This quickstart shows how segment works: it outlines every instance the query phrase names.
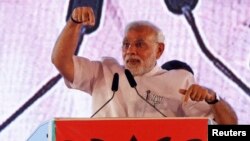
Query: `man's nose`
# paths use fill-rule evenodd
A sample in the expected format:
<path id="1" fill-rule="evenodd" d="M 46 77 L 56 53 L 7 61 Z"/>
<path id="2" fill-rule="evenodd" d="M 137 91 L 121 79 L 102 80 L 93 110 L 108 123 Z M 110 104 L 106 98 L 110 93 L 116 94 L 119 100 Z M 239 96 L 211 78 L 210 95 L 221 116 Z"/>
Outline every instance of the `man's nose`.
<path id="1" fill-rule="evenodd" d="M 134 44 L 130 44 L 130 45 L 127 49 L 126 53 L 129 54 L 136 54 L 137 50 L 136 46 Z"/>

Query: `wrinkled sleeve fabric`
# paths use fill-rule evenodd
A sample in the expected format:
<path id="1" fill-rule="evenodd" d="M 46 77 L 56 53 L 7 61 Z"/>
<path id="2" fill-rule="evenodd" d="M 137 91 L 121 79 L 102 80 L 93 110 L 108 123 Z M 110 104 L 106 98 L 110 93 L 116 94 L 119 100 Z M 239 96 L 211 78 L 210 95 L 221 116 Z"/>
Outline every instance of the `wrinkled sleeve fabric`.
<path id="1" fill-rule="evenodd" d="M 74 78 L 72 84 L 71 82 L 64 78 L 65 83 L 68 88 L 71 88 L 80 90 L 90 94 L 92 94 L 93 88 L 95 83 L 98 79 L 102 79 L 103 77 L 102 63 L 99 61 L 91 61 L 88 59 L 83 57 L 75 56 L 73 57 L 74 67 Z"/>

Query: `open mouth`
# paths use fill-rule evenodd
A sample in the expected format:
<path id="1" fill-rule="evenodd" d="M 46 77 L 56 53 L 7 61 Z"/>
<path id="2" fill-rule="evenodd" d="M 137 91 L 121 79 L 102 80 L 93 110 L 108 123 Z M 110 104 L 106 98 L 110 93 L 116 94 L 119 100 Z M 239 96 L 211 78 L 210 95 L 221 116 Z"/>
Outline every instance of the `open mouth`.
<path id="1" fill-rule="evenodd" d="M 140 63 L 140 60 L 138 59 L 127 59 L 126 63 L 129 64 L 135 65 Z"/>

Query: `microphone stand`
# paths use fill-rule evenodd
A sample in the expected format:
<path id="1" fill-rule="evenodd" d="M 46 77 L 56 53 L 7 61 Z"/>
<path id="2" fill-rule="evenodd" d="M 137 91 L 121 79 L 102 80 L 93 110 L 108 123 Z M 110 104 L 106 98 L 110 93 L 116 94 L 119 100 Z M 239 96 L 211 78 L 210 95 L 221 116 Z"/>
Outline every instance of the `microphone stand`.
<path id="1" fill-rule="evenodd" d="M 181 9 L 186 19 L 191 27 L 194 34 L 199 45 L 201 49 L 208 58 L 212 61 L 214 65 L 230 79 L 238 85 L 246 94 L 250 96 L 250 88 L 243 82 L 225 65 L 209 51 L 206 46 L 202 39 L 202 38 L 196 25 L 194 17 L 191 11 L 190 6 L 183 6 L 182 9 Z"/>
<path id="2" fill-rule="evenodd" d="M 133 76 L 129 70 L 127 69 L 125 69 L 125 74 L 129 83 L 130 86 L 135 89 L 137 95 L 148 104 L 158 112 L 164 117 L 168 117 L 164 114 L 152 104 L 145 99 L 142 95 L 140 95 L 136 87 L 137 85 L 137 84 Z"/>
<path id="3" fill-rule="evenodd" d="M 105 102 L 105 104 L 100 107 L 90 118 L 92 118 L 104 107 L 112 100 L 115 94 L 115 91 L 113 91 L 113 95 L 112 96 L 109 100 Z"/>
<path id="4" fill-rule="evenodd" d="M 140 97 L 145 101 L 152 107 L 162 115 L 164 117 L 168 117 L 166 115 L 161 112 L 161 111 L 156 108 L 155 107 L 154 105 L 147 101 L 144 97 L 140 95 L 136 87 L 134 87 L 138 96 Z"/>
<path id="5" fill-rule="evenodd" d="M 113 92 L 112 96 L 109 100 L 104 103 L 105 104 L 101 106 L 91 117 L 92 118 L 104 107 L 114 98 L 115 93 L 118 89 L 119 79 L 119 74 L 117 73 L 115 73 L 113 77 L 113 80 L 111 89 Z"/>

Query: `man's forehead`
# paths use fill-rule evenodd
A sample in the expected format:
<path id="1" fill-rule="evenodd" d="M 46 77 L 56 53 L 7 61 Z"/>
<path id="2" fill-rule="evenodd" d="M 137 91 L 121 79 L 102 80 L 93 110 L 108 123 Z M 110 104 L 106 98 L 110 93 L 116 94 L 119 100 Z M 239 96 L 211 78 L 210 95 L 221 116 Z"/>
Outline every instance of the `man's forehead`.
<path id="1" fill-rule="evenodd" d="M 134 37 L 132 38 L 128 37 L 124 37 L 124 39 L 122 40 L 127 41 L 142 41 L 146 39 L 145 37 Z"/>
<path id="2" fill-rule="evenodd" d="M 125 37 L 127 38 L 135 36 L 142 38 L 146 37 L 147 36 L 153 35 L 154 31 L 151 29 L 146 28 L 140 29 L 132 29 L 134 28 L 130 29 L 125 33 Z"/>
<path id="3" fill-rule="evenodd" d="M 154 29 L 150 28 L 152 27 L 146 26 L 138 26 L 134 27 L 130 27 L 127 31 L 127 33 L 131 33 L 129 32 L 135 33 L 133 32 L 138 33 L 145 33 L 143 32 L 147 33 L 151 33 L 154 32 Z"/>
<path id="4" fill-rule="evenodd" d="M 137 33 L 129 32 L 126 34 L 125 35 L 123 40 L 127 40 L 131 41 L 138 40 L 145 40 L 153 38 L 152 39 L 154 38 L 154 34 L 150 33 L 146 33 L 140 32 Z"/>

